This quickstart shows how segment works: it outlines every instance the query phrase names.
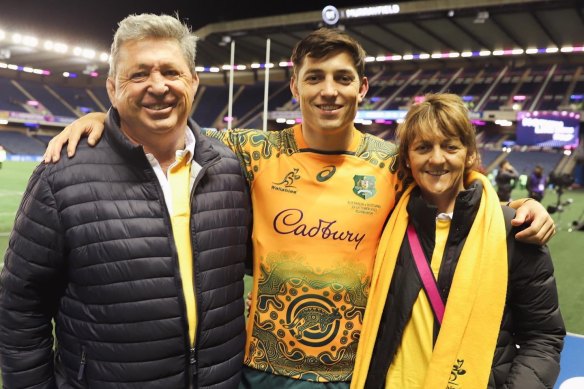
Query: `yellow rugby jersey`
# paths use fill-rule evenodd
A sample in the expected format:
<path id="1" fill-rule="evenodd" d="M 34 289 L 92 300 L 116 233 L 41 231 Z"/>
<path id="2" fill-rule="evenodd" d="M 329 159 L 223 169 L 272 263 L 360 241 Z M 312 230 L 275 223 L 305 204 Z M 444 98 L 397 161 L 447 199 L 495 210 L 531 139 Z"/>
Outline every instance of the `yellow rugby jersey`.
<path id="1" fill-rule="evenodd" d="M 251 191 L 253 208 L 253 225 L 254 275 L 251 313 L 248 321 L 245 365 L 272 374 L 319 382 L 350 380 L 366 303 L 376 249 L 384 224 L 401 188 L 397 173 L 396 146 L 354 129 L 353 143 L 348 151 L 329 153 L 309 149 L 303 139 L 300 125 L 277 132 L 265 132 L 257 130 L 239 130 L 207 134 L 221 139 L 237 154 L 246 172 Z"/>

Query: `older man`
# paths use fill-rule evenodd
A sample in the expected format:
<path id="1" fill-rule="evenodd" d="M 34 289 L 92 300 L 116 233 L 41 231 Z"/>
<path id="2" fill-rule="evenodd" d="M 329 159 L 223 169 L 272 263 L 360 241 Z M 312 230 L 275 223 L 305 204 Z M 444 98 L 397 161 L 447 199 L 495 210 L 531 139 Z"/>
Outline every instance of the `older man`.
<path id="1" fill-rule="evenodd" d="M 62 159 L 57 165 L 40 165 L 32 175 L 16 219 L 0 281 L 0 352 L 3 383 L 6 388 L 236 388 L 239 382 L 244 350 L 243 279 L 250 213 L 249 193 L 238 160 L 222 143 L 201 136 L 197 127 L 187 122 L 199 80 L 194 70 L 196 37 L 175 16 L 144 14 L 130 16 L 121 21 L 112 45 L 107 90 L 113 107 L 107 115 L 103 142 L 93 151 L 82 145 L 75 159 Z M 56 344 L 53 350 L 53 324 L 54 320 Z"/>

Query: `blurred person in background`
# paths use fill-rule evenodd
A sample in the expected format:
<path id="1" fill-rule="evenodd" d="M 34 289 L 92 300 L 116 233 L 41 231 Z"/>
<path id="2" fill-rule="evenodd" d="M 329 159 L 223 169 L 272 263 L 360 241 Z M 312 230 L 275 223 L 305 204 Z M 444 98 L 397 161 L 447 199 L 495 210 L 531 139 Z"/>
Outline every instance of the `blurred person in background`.
<path id="1" fill-rule="evenodd" d="M 518 180 L 519 184 L 519 188 L 522 190 L 525 190 L 527 186 L 528 175 L 524 173 L 522 173 L 521 175 L 520 173 Z"/>
<path id="2" fill-rule="evenodd" d="M 278 132 L 266 132 L 259 130 L 231 130 L 206 133 L 222 140 L 235 152 L 246 172 L 253 203 L 253 245 L 254 253 L 252 298 L 242 388 L 349 388 L 375 255 L 382 228 L 404 186 L 398 172 L 396 145 L 355 129 L 354 121 L 359 104 L 368 91 L 368 80 L 365 76 L 365 52 L 359 43 L 340 30 L 323 28 L 314 31 L 297 43 L 292 53 L 293 73 L 290 83 L 291 94 L 301 103 L 302 123 Z M 45 155 L 47 162 L 58 159 L 63 145 L 68 141 L 67 153 L 71 157 L 82 134 L 89 132 L 89 144 L 96 144 L 103 128 L 103 114 L 94 113 L 75 122 L 51 141 Z M 518 213 L 517 223 L 522 224 L 526 219 L 533 220 L 530 228 L 518 236 L 529 241 L 541 243 L 553 235 L 553 222 L 540 204 L 528 200 Z"/>
<path id="3" fill-rule="evenodd" d="M 511 200 L 511 192 L 515 187 L 518 181 L 519 174 L 506 158 L 499 164 L 499 168 L 495 180 L 497 187 L 497 194 L 501 202 L 507 202 Z"/>
<path id="4" fill-rule="evenodd" d="M 545 188 L 547 183 L 546 178 L 543 174 L 544 170 L 542 166 L 538 164 L 534 168 L 532 172 L 529 176 L 526 184 L 528 192 L 528 196 L 540 202 L 543 198 L 545 193 Z"/>
<path id="5" fill-rule="evenodd" d="M 233 389 L 239 386 L 245 343 L 243 280 L 251 214 L 249 192 L 237 158 L 223 143 L 201 136 L 196 124 L 187 122 L 199 81 L 195 71 L 196 35 L 175 16 L 142 14 L 129 16 L 120 22 L 112 43 L 107 91 L 113 106 L 106 119 L 103 141 L 94 149 L 82 144 L 75 159 L 63 159 L 54 165 L 42 164 L 34 171 L 17 214 L 0 279 L 0 365 L 4 388 L 212 388 Z"/>
<path id="6" fill-rule="evenodd" d="M 7 153 L 3 146 L 1 144 L 0 146 L 0 169 L 2 169 L 3 165 L 7 158 Z"/>
<path id="7" fill-rule="evenodd" d="M 501 204 L 487 177 L 477 172 L 478 158 L 474 128 L 460 97 L 450 94 L 430 94 L 422 102 L 412 107 L 397 130 L 400 164 L 406 176 L 414 179 L 415 185 L 404 194 L 394 210 L 381 238 L 357 355 L 352 388 L 387 388 L 428 389 L 457 387 L 466 388 L 518 388 L 541 389 L 552 388 L 558 376 L 565 329 L 560 311 L 552 261 L 547 247 L 516 242 L 513 237 L 517 230 L 510 223 L 515 211 Z"/>

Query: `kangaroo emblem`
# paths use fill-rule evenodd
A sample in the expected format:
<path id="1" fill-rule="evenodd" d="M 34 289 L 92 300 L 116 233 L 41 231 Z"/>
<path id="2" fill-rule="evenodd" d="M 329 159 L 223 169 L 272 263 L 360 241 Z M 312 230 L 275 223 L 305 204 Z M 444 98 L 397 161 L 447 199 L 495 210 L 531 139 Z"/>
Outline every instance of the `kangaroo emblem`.
<path id="1" fill-rule="evenodd" d="M 298 168 L 293 168 L 293 170 L 286 175 L 282 181 L 273 184 L 279 185 L 283 185 L 286 187 L 293 187 L 293 185 L 294 181 L 301 178 L 298 174 L 299 170 Z"/>
<path id="2" fill-rule="evenodd" d="M 335 320 L 341 319 L 342 317 L 337 308 L 334 308 L 331 313 L 320 307 L 306 307 L 299 310 L 294 319 L 289 323 L 284 324 L 284 328 L 289 329 L 294 329 L 298 332 L 295 336 L 296 339 L 302 339 L 305 330 L 310 329 L 318 330 L 321 334 L 327 332 Z"/>

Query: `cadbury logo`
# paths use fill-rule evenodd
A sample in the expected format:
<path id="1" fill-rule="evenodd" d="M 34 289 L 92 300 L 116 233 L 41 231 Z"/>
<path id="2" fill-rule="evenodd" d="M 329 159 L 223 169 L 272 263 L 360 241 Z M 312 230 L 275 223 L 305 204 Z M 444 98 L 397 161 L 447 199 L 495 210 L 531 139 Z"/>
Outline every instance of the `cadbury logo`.
<path id="1" fill-rule="evenodd" d="M 320 238 L 326 240 L 330 239 L 355 243 L 355 251 L 367 234 L 361 234 L 345 230 L 339 230 L 335 220 L 331 221 L 320 219 L 313 226 L 303 222 L 303 212 L 298 209 L 286 209 L 277 214 L 273 222 L 273 226 L 276 232 L 283 234 L 293 234 L 297 236 L 303 236 L 313 238 Z"/>

